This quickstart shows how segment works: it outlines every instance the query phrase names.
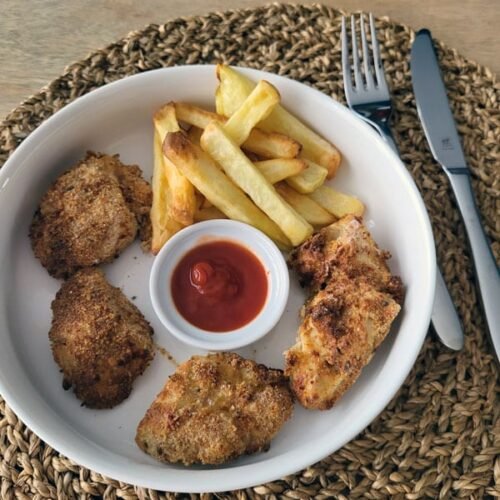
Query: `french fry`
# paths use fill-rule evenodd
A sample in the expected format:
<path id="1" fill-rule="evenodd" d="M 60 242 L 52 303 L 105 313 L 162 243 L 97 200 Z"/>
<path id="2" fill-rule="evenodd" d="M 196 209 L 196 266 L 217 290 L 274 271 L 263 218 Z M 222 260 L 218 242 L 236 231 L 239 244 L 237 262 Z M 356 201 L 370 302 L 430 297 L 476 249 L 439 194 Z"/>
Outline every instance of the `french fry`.
<path id="1" fill-rule="evenodd" d="M 219 63 L 216 67 L 216 74 L 219 84 L 216 89 L 215 96 L 216 112 L 224 116 L 231 116 L 251 92 L 255 86 L 254 82 L 240 74 L 229 66 Z"/>
<path id="2" fill-rule="evenodd" d="M 192 143 L 198 145 L 200 144 L 200 140 L 203 130 L 195 126 L 191 126 L 187 133 L 188 137 Z"/>
<path id="3" fill-rule="evenodd" d="M 205 152 L 199 147 L 191 143 L 183 131 L 167 134 L 163 146 L 163 152 L 170 161 L 176 164 L 179 169 L 199 191 L 216 207 L 230 218 L 250 224 L 259 229 L 275 240 L 282 249 L 290 248 L 290 243 L 279 227 L 250 200 L 240 188 L 236 186 Z"/>
<path id="4" fill-rule="evenodd" d="M 283 134 L 275 132 L 265 132 L 255 127 L 251 132 L 247 140 L 242 144 L 242 148 L 246 150 L 254 153 L 260 156 L 260 157 L 272 159 L 277 158 L 289 159 L 296 158 L 299 154 L 302 147 L 298 142 Z"/>
<path id="5" fill-rule="evenodd" d="M 275 184 L 280 181 L 287 178 L 301 173 L 307 166 L 303 159 L 286 159 L 278 158 L 274 159 L 253 162 L 255 165 L 271 184 Z"/>
<path id="6" fill-rule="evenodd" d="M 178 120 L 201 129 L 203 129 L 212 121 L 217 121 L 224 124 L 228 119 L 224 116 L 187 103 L 179 102 L 174 102 L 176 114 Z"/>
<path id="7" fill-rule="evenodd" d="M 196 207 L 196 202 L 193 185 L 178 171 L 176 166 L 166 158 L 164 161 L 164 169 L 170 194 L 170 199 L 167 208 L 168 212 L 172 218 L 185 226 L 191 225 L 194 220 L 194 214 Z M 153 119 L 155 128 L 162 142 L 168 133 L 179 131 L 179 126 L 176 117 L 175 109 L 173 103 L 169 103 L 158 110 L 155 114 Z"/>
<path id="8" fill-rule="evenodd" d="M 281 106 L 277 105 L 268 118 L 259 123 L 259 127 L 265 131 L 279 132 L 287 135 L 299 142 L 302 146 L 302 156 L 324 167 L 328 170 L 329 179 L 334 176 L 340 164 L 341 156 L 338 150 L 331 144 L 313 131 Z M 216 71 L 220 83 L 216 91 L 216 105 L 217 113 L 230 117 L 241 105 L 255 87 L 255 83 L 240 73 L 228 66 L 219 64 Z"/>
<path id="9" fill-rule="evenodd" d="M 152 230 L 151 252 L 156 255 L 169 238 L 183 227 L 180 223 L 171 218 L 168 212 L 168 206 L 170 202 L 169 195 L 170 193 L 167 180 L 165 173 L 164 158 L 162 151 L 161 139 L 155 130 L 154 139 L 154 166 L 152 182 L 153 200 L 150 215 Z"/>
<path id="10" fill-rule="evenodd" d="M 242 148 L 259 155 L 264 158 L 294 158 L 298 156 L 302 146 L 296 141 L 285 135 L 278 133 L 267 133 L 257 128 L 254 128 L 245 142 L 243 143 Z M 175 107 L 176 113 L 178 120 L 203 130 L 211 121 L 216 121 L 222 123 L 226 122 L 227 118 L 219 114 L 211 112 L 190 104 L 176 102 Z"/>
<path id="11" fill-rule="evenodd" d="M 214 206 L 210 207 L 202 208 L 196 210 L 194 218 L 196 222 L 215 219 L 225 219 L 227 218 L 225 214 Z"/>
<path id="12" fill-rule="evenodd" d="M 176 131 L 180 130 L 176 114 L 174 103 L 170 102 L 156 111 L 153 117 L 153 120 L 155 128 L 160 137 L 161 141 L 163 141 L 167 133 Z"/>
<path id="13" fill-rule="evenodd" d="M 340 163 L 340 155 L 336 148 L 279 105 L 280 93 L 268 82 L 261 80 L 256 84 L 229 66 L 217 65 L 217 75 L 220 83 L 216 90 L 216 113 L 185 103 L 169 103 L 155 113 L 154 159 L 155 164 L 152 182 L 153 200 L 151 211 L 152 233 L 151 249 L 155 254 L 171 236 L 184 227 L 198 221 L 227 217 L 245 222 L 266 232 L 283 250 L 299 244 L 312 234 L 314 226 L 323 226 L 346 214 L 362 215 L 365 207 L 358 199 L 322 185 L 326 178 L 334 175 Z M 179 121 L 189 125 L 185 133 L 179 126 Z"/>
<path id="14" fill-rule="evenodd" d="M 200 210 L 204 208 L 208 208 L 213 206 L 205 197 L 203 194 L 196 190 L 195 192 L 196 196 L 197 206 L 196 211 Z M 189 139 L 189 135 L 188 133 L 188 137 Z M 196 212 L 195 213 L 196 216 Z"/>
<path id="15" fill-rule="evenodd" d="M 246 141 L 252 130 L 257 124 L 268 116 L 280 101 L 280 96 L 276 88 L 265 80 L 261 80 L 233 114 L 231 116 L 224 125 L 224 130 L 228 136 L 232 139 L 235 144 L 240 145 Z"/>
<path id="16" fill-rule="evenodd" d="M 279 194 L 309 223 L 315 226 L 323 226 L 333 223 L 336 219 L 335 217 L 307 195 L 301 194 L 296 191 L 284 183 L 278 183 L 275 187 Z"/>
<path id="17" fill-rule="evenodd" d="M 336 190 L 327 186 L 322 186 L 309 195 L 309 196 L 320 205 L 336 217 L 340 218 L 348 214 L 352 214 L 358 216 L 362 216 L 364 212 L 364 205 L 359 199 Z"/>
<path id="18" fill-rule="evenodd" d="M 327 170 L 324 168 L 308 160 L 304 159 L 307 166 L 302 172 L 294 176 L 287 178 L 286 182 L 298 192 L 304 194 L 311 193 L 320 187 L 324 182 L 327 177 Z"/>
<path id="19" fill-rule="evenodd" d="M 312 234 L 313 228 L 291 207 L 282 198 L 260 172 L 225 132 L 220 124 L 212 122 L 205 129 L 201 139 L 201 147 L 213 158 L 219 163 L 230 179 L 244 191 L 264 213 L 268 215 L 280 228 L 294 246 L 301 243 Z"/>

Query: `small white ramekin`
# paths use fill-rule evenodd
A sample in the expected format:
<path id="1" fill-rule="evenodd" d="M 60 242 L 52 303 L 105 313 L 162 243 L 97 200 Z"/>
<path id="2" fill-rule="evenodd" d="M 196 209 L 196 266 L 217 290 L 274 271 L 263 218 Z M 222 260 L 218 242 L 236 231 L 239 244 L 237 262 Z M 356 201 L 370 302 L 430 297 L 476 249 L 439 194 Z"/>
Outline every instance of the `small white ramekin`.
<path id="1" fill-rule="evenodd" d="M 265 234 L 249 225 L 237 221 L 220 219 L 197 223 L 182 230 L 171 238 L 164 246 L 156 257 L 151 270 L 149 286 L 153 308 L 161 322 L 171 334 L 185 343 L 198 348 L 215 351 L 233 350 L 250 344 L 261 338 L 276 325 L 283 313 L 288 299 L 289 289 L 289 274 L 285 260 L 280 250 Z M 172 298 L 171 287 L 172 275 L 178 263 L 187 252 L 201 244 L 220 240 L 228 240 L 246 247 L 261 261 L 268 278 L 268 291 L 265 303 L 259 314 L 250 322 L 238 329 L 226 332 L 212 332 L 201 329 L 191 324 L 179 313 Z"/>

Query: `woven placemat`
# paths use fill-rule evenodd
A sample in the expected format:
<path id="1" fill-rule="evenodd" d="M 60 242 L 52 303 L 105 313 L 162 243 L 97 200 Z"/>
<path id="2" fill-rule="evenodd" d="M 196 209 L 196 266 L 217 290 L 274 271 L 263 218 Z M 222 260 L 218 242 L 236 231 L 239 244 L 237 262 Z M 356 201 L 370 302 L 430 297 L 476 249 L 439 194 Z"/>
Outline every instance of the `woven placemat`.
<path id="1" fill-rule="evenodd" d="M 387 408 L 364 432 L 333 455 L 303 471 L 272 483 L 227 494 L 201 495 L 201 498 L 388 498 L 479 498 L 500 496 L 500 407 L 498 399 L 498 370 L 488 344 L 473 282 L 472 270 L 463 227 L 445 177 L 431 157 L 417 117 L 409 73 L 409 54 L 413 31 L 382 17 L 376 21 L 384 64 L 395 102 L 395 134 L 402 157 L 422 191 L 433 223 L 440 263 L 463 321 L 466 335 L 465 347 L 461 353 L 450 352 L 429 335 L 409 378 Z M 4 162 L 26 136 L 45 119 L 77 97 L 107 83 L 135 73 L 172 65 L 224 62 L 261 69 L 290 77 L 320 90 L 335 99 L 344 102 L 341 73 L 340 12 L 323 6 L 274 5 L 260 8 L 178 19 L 159 25 L 148 26 L 68 67 L 64 74 L 10 113 L 0 127 L 0 165 Z M 120 483 L 83 468 L 53 450 L 25 427 L 0 397 L 0 498 L 178 498 L 184 496 L 155 492 Z M 492 73 L 440 44 L 438 51 L 451 101 L 473 174 L 474 190 L 497 259 L 500 254 L 499 223 L 499 90 Z"/>

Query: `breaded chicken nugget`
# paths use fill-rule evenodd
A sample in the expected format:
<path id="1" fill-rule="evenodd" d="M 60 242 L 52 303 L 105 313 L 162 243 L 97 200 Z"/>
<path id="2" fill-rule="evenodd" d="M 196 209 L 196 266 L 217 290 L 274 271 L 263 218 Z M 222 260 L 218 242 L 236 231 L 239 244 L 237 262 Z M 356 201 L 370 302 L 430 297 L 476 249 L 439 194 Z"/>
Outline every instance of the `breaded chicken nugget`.
<path id="1" fill-rule="evenodd" d="M 178 367 L 155 400 L 138 426 L 136 440 L 141 449 L 162 462 L 181 462 L 186 465 L 197 463 L 208 464 L 220 464 L 244 454 L 248 454 L 268 449 L 271 440 L 292 414 L 293 400 L 291 392 L 281 370 L 270 369 L 253 361 L 244 359 L 235 353 L 218 353 L 205 356 L 195 356 Z"/>
<path id="2" fill-rule="evenodd" d="M 300 403 L 306 408 L 323 410 L 328 409 L 350 388 L 387 334 L 393 321 L 401 309 L 389 294 L 377 290 L 367 282 L 351 280 L 344 272 L 332 276 L 332 281 L 322 290 L 318 291 L 304 307 L 302 313 L 303 320 L 298 333 L 298 342 L 285 353 L 286 365 L 285 373 L 289 376 L 292 389 Z"/>
<path id="3" fill-rule="evenodd" d="M 131 391 L 134 380 L 142 374 L 154 356 L 152 337 L 152 329 L 136 306 L 132 304 L 120 290 L 110 285 L 100 270 L 95 268 L 89 268 L 78 271 L 63 284 L 52 304 L 53 318 L 49 336 L 55 361 L 63 371 L 63 388 L 73 387 L 75 393 L 85 406 L 93 408 L 111 408 L 127 398 Z"/>
<path id="4" fill-rule="evenodd" d="M 316 233 L 292 253 L 289 263 L 298 274 L 300 283 L 310 288 L 312 294 L 302 310 L 302 323 L 299 329 L 297 343 L 285 352 L 285 374 L 290 377 L 290 383 L 296 397 L 303 406 L 310 409 L 328 410 L 355 382 L 364 366 L 369 362 L 374 352 L 389 332 L 392 323 L 400 311 L 404 293 L 401 278 L 392 275 L 386 263 L 390 252 L 381 251 L 358 217 L 347 216 Z"/>
<path id="5" fill-rule="evenodd" d="M 90 153 L 79 165 L 60 176 L 44 195 L 31 223 L 30 236 L 34 253 L 51 275 L 57 278 L 66 278 L 79 269 L 110 261 L 120 254 L 135 238 L 139 226 L 147 227 L 147 220 L 151 202 L 151 190 L 149 184 L 142 179 L 138 166 L 125 166 L 115 157 Z"/>
<path id="6" fill-rule="evenodd" d="M 359 217 L 348 215 L 317 232 L 292 252 L 289 261 L 291 268 L 297 273 L 301 286 L 307 287 L 313 292 L 325 287 L 332 279 L 332 273 L 342 271 L 352 280 L 361 279 L 368 282 L 378 290 L 386 292 L 392 296 L 397 303 L 402 303 L 404 294 L 401 279 L 391 274 L 386 262 L 391 257 L 390 252 L 381 250 L 375 242 Z"/>

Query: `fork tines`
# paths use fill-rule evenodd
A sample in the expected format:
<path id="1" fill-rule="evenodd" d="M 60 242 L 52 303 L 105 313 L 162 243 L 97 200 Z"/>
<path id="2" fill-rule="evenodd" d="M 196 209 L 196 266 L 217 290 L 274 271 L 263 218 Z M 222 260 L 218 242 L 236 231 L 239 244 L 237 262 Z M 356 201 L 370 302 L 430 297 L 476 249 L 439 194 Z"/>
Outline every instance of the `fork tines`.
<path id="1" fill-rule="evenodd" d="M 365 25 L 365 15 L 360 13 L 358 22 L 355 15 L 351 15 L 351 44 L 349 42 L 345 17 L 342 18 L 342 61 L 344 80 L 344 84 L 346 91 L 373 90 L 378 89 L 386 91 L 387 87 L 381 64 L 379 48 L 377 40 L 373 15 L 369 13 L 369 31 L 370 39 L 367 38 L 367 28 Z M 358 42 L 361 38 L 361 51 Z M 351 76 L 354 75 L 354 84 Z M 371 52 L 369 48 L 371 42 Z M 351 50 L 349 50 L 349 45 L 351 45 Z"/>

